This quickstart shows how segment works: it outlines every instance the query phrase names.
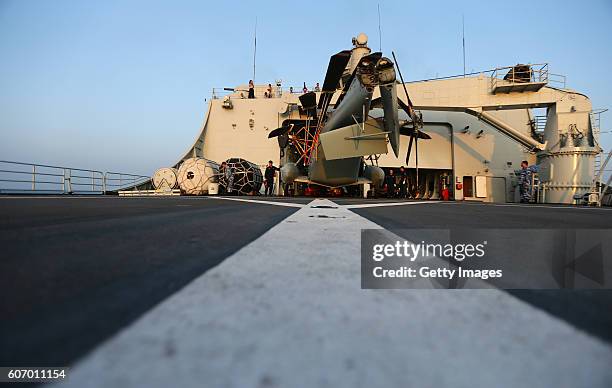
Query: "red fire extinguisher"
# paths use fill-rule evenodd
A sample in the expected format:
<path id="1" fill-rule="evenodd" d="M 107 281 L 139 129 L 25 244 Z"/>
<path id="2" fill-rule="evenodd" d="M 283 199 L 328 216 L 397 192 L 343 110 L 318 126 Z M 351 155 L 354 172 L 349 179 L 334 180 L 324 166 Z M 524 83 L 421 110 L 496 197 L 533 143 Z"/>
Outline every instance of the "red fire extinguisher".
<path id="1" fill-rule="evenodd" d="M 448 188 L 444 188 L 442 191 L 442 200 L 447 201 L 449 200 L 449 190 Z"/>

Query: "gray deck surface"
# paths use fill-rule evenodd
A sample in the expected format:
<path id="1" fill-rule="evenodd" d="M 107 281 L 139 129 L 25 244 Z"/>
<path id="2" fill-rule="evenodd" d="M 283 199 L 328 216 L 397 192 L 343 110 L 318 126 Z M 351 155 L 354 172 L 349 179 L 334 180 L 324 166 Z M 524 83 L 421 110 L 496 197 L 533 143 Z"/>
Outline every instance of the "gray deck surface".
<path id="1" fill-rule="evenodd" d="M 247 203 L 208 200 L 203 198 L 119 198 L 115 197 L 93 198 L 0 198 L 0 243 L 3 249 L 0 264 L 0 287 L 3 297 L 0 301 L 0 365 L 63 365 L 72 361 L 180 288 L 259 236 L 296 210 L 288 207 L 255 206 Z"/>

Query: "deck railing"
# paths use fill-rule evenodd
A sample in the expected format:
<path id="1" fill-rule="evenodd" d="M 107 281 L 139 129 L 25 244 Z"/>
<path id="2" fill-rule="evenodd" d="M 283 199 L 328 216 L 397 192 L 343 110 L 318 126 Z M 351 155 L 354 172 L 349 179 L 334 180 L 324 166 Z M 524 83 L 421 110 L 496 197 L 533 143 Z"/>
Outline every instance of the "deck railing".
<path id="1" fill-rule="evenodd" d="M 270 97 L 266 97 L 267 87 L 258 84 L 255 88 L 255 98 L 279 98 L 285 94 L 294 94 L 299 95 L 303 94 L 303 86 L 297 87 L 280 87 L 273 85 L 272 88 L 272 92 Z M 248 98 L 248 87 L 239 87 L 237 88 L 213 88 L 212 93 L 212 99 L 220 99 L 229 95 L 236 94 L 238 98 Z M 316 91 L 314 90 L 309 87 L 307 91 Z"/>
<path id="2" fill-rule="evenodd" d="M 497 68 L 492 71 L 490 76 L 491 84 L 491 89 L 495 89 L 498 84 L 517 83 L 541 83 L 548 84 L 553 87 L 564 89 L 566 86 L 566 77 L 562 75 L 551 73 L 547 62 L 542 64 L 531 64 L 510 66 Z"/>
<path id="3" fill-rule="evenodd" d="M 529 66 L 529 71 L 524 71 L 518 70 L 516 66 L 498 67 L 498 68 L 448 76 L 408 81 L 407 84 L 414 83 L 461 78 L 483 75 L 488 76 L 493 90 L 498 83 L 516 82 L 523 80 L 534 83 L 545 83 L 552 87 L 562 89 L 566 89 L 566 76 L 549 72 L 548 63 L 543 64 L 528 64 L 523 66 Z M 234 88 L 213 88 L 212 93 L 212 99 L 220 99 L 233 94 L 235 98 L 248 98 L 248 87 L 245 85 Z M 301 95 L 303 92 L 303 85 L 299 86 L 278 86 L 272 83 L 272 94 L 270 98 L 279 98 L 285 94 L 294 94 Z M 255 85 L 255 98 L 266 98 L 267 87 L 264 85 Z M 308 85 L 308 91 L 315 91 L 313 85 Z"/>
<path id="4" fill-rule="evenodd" d="M 101 171 L 71 167 L 0 160 L 0 194 L 103 194 L 110 192 L 133 187 L 147 182 L 151 177 L 141 175 Z"/>
<path id="5" fill-rule="evenodd" d="M 112 172 L 106 172 L 104 175 L 105 179 L 105 183 L 106 191 L 112 191 L 125 190 L 130 188 L 134 188 L 145 183 L 151 179 L 150 177 L 141 175 L 124 173 Z"/>

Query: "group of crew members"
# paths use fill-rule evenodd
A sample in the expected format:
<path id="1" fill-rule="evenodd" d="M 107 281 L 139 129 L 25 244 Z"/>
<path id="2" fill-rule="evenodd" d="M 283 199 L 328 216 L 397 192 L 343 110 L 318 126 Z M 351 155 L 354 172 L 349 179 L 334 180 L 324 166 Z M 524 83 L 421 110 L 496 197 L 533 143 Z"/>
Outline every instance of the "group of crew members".
<path id="1" fill-rule="evenodd" d="M 406 169 L 402 166 L 397 174 L 393 169 L 389 169 L 385 177 L 383 185 L 383 191 L 388 198 L 412 198 L 411 193 L 416 192 L 415 184 L 410 178 Z M 530 165 L 525 159 L 521 163 L 521 168 L 518 172 L 518 183 L 520 203 L 529 203 L 533 202 L 534 196 L 534 179 L 535 175 L 538 171 L 537 165 Z"/>
<path id="2" fill-rule="evenodd" d="M 249 80 L 248 89 L 248 99 L 255 99 L 255 86 L 253 80 Z M 264 98 L 272 98 L 276 96 L 273 89 L 272 84 L 269 83 L 264 93 Z M 313 88 L 313 92 L 320 92 L 321 89 L 318 81 Z M 309 92 L 305 82 L 304 82 L 302 90 L 304 94 Z M 295 93 L 293 87 L 289 87 L 289 93 L 291 94 Z M 279 85 L 280 88 L 280 84 Z"/>
<path id="3" fill-rule="evenodd" d="M 412 198 L 412 193 L 417 191 L 415 185 L 404 166 L 401 166 L 396 174 L 393 169 L 389 169 L 384 179 L 383 186 L 383 191 L 388 198 Z M 521 161 L 521 169 L 518 173 L 518 184 L 521 203 L 532 203 L 534 174 L 537 173 L 537 166 L 529 166 L 528 161 Z M 264 195 L 269 196 L 274 195 L 274 185 L 276 174 L 280 169 L 273 165 L 273 161 L 270 160 L 264 171 Z M 228 183 L 219 186 L 221 194 L 233 194 L 234 172 L 224 161 L 220 167 L 219 176 L 224 178 L 223 181 Z"/>
<path id="4" fill-rule="evenodd" d="M 386 173 L 383 185 L 383 189 L 386 194 L 388 198 L 409 198 L 409 191 L 408 189 L 411 182 L 406 169 L 402 165 L 399 169 L 397 174 L 393 169 L 389 169 L 387 175 Z"/>

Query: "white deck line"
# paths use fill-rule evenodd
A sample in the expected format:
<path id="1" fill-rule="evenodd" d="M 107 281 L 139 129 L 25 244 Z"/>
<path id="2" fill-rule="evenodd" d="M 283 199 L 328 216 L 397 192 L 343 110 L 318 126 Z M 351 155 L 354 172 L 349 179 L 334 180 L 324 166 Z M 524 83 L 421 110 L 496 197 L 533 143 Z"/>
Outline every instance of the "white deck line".
<path id="1" fill-rule="evenodd" d="M 381 227 L 328 200 L 316 200 L 295 213 L 163 302 L 87 356 L 70 371 L 66 387 L 352 387 L 526 387 L 609 387 L 612 380 L 612 347 L 499 290 L 360 290 L 360 229 Z M 312 204 L 333 206 L 337 208 L 311 208 Z"/>
<path id="2" fill-rule="evenodd" d="M 211 196 L 205 198 L 212 199 L 224 200 L 233 201 L 251 203 L 256 203 L 270 205 L 290 207 L 296 207 L 300 208 L 306 206 L 306 204 L 295 203 L 289 202 L 274 201 L 256 200 L 249 199 L 237 198 L 218 196 L 213 197 Z"/>
<path id="3" fill-rule="evenodd" d="M 344 207 L 348 209 L 366 208 L 379 207 L 398 206 L 415 205 L 434 204 L 438 204 L 441 202 L 422 201 L 418 202 L 391 202 L 371 203 L 355 204 L 345 205 Z"/>

